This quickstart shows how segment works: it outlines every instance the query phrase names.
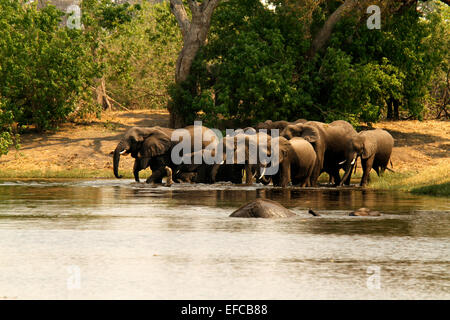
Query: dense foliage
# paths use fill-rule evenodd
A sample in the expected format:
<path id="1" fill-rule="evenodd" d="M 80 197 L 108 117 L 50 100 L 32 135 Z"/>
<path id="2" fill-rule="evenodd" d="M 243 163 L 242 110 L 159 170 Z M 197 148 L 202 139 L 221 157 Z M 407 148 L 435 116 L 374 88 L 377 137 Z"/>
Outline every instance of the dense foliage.
<path id="1" fill-rule="evenodd" d="M 38 130 L 44 130 L 54 128 L 71 117 L 83 117 L 88 113 L 100 114 L 102 106 L 97 103 L 97 88 L 102 84 L 106 89 L 107 99 L 112 105 L 124 108 L 162 108 L 167 104 L 168 98 L 166 88 L 173 79 L 174 65 L 180 47 L 181 37 L 167 3 L 152 5 L 145 2 L 141 5 L 117 4 L 111 0 L 83 0 L 81 7 L 81 28 L 68 29 L 63 22 L 69 17 L 52 5 L 38 9 L 35 3 L 13 0 L 0 0 L 0 86 L 0 155 L 7 153 L 8 149 L 16 140 L 16 134 L 23 128 L 32 126 Z"/>
<path id="2" fill-rule="evenodd" d="M 114 34 L 106 39 L 104 45 L 107 49 L 104 55 L 104 74 L 108 93 L 113 100 L 112 104 L 118 107 L 122 106 L 128 109 L 149 109 L 158 108 L 162 109 L 166 107 L 169 99 L 167 92 L 168 85 L 174 81 L 174 74 L 176 58 L 181 47 L 181 34 L 178 29 L 175 19 L 170 12 L 168 3 L 152 5 L 147 2 L 142 2 L 139 10 L 135 10 L 133 17 L 129 22 L 118 25 Z"/>
<path id="3" fill-rule="evenodd" d="M 350 15 L 338 23 L 326 49 L 311 58 L 307 56 L 311 42 L 310 33 L 341 3 L 337 1 L 332 9 L 323 2 L 313 9 L 310 20 L 304 18 L 308 13 L 304 7 L 294 8 L 279 1 L 276 10 L 269 9 L 258 0 L 230 0 L 220 4 L 214 15 L 208 42 L 198 55 L 189 80 L 185 83 L 173 87 L 171 93 L 177 110 L 185 116 L 189 122 L 198 117 L 205 119 L 209 124 L 216 125 L 219 119 L 238 119 L 248 124 L 267 119 L 277 120 L 302 118 L 331 121 L 337 119 L 346 119 L 355 123 L 360 121 L 375 122 L 387 114 L 389 109 L 396 105 L 414 119 L 422 117 L 430 80 L 448 53 L 448 23 L 443 19 L 446 6 L 422 7 L 421 12 L 416 11 L 415 7 L 384 17 L 382 30 L 369 30 L 364 22 Z"/>
<path id="4" fill-rule="evenodd" d="M 45 129 L 64 119 L 74 108 L 79 95 L 88 81 L 89 75 L 85 66 L 85 54 L 80 33 L 75 31 L 59 27 L 60 20 L 62 15 L 55 7 L 49 6 L 37 11 L 33 5 L 23 5 L 20 1 L 8 0 L 0 0 L 0 54 L 0 96 L 8 99 L 3 108 L 7 114 L 12 114 L 14 121 L 21 125 L 35 124 L 38 129 Z"/>
<path id="5" fill-rule="evenodd" d="M 276 9 L 271 9 L 257 0 L 223 0 L 214 13 L 207 43 L 198 53 L 187 82 L 174 85 L 175 64 L 183 42 L 182 37 L 168 3 L 154 4 L 144 1 L 139 4 L 117 4 L 112 0 L 83 0 L 81 7 L 81 29 L 67 29 L 63 23 L 65 14 L 50 5 L 38 10 L 35 4 L 20 0 L 0 0 L 0 133 L 0 155 L 6 153 L 10 146 L 18 143 L 17 134 L 23 127 L 33 127 L 39 130 L 51 129 L 73 117 L 83 118 L 88 113 L 100 114 L 105 105 L 98 99 L 100 91 L 107 105 L 120 109 L 163 108 L 169 104 L 190 123 L 200 117 L 212 126 L 229 119 L 248 124 L 267 119 L 277 120 L 302 118 L 330 121 L 336 119 L 373 122 L 386 116 L 394 118 L 399 115 L 421 119 L 425 115 L 446 116 L 449 98 L 449 7 L 438 1 L 421 2 L 420 10 L 411 9 L 384 16 L 381 30 L 367 30 L 365 19 L 359 20 L 350 15 L 338 23 L 326 48 L 311 58 L 309 52 L 313 35 L 342 1 L 304 0 L 271 0 Z"/>

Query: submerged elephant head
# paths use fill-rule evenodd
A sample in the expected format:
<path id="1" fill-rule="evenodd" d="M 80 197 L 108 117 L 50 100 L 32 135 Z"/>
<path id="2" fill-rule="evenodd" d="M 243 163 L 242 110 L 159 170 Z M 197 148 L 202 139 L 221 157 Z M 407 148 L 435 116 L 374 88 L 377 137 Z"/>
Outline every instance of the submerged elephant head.
<path id="1" fill-rule="evenodd" d="M 121 155 L 131 154 L 132 158 L 150 158 L 164 154 L 170 150 L 172 144 L 171 141 L 171 129 L 159 127 L 144 128 L 142 127 L 133 127 L 127 131 L 122 139 L 118 144 L 113 154 L 113 167 L 115 178 L 122 178 L 118 173 L 119 162 Z"/>

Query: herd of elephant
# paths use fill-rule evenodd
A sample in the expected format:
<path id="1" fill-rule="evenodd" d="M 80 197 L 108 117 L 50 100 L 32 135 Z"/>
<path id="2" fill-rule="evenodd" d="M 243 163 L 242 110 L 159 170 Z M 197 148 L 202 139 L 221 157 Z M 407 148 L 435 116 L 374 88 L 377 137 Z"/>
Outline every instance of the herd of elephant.
<path id="1" fill-rule="evenodd" d="M 133 172 L 136 181 L 139 182 L 139 172 L 150 166 L 152 173 L 146 183 L 161 183 L 165 176 L 169 186 L 172 182 L 211 183 L 226 181 L 241 185 L 245 177 L 245 184 L 260 183 L 283 187 L 290 185 L 304 187 L 317 187 L 320 174 L 326 172 L 335 186 L 349 185 L 352 174 L 360 157 L 363 171 L 360 185 L 365 186 L 370 180 L 370 172 L 373 168 L 379 176 L 387 169 L 394 144 L 394 139 L 387 131 L 379 129 L 357 132 L 350 123 L 340 120 L 328 123 L 300 119 L 294 122 L 269 120 L 260 123 L 256 126 L 234 131 L 234 134 L 219 138 L 215 132 L 207 127 L 201 126 L 202 140 L 201 146 L 192 144 L 193 152 L 186 157 L 202 156 L 206 149 L 214 145 L 222 144 L 223 154 L 216 155 L 223 161 L 208 164 L 204 161 L 191 163 L 175 163 L 171 154 L 178 141 L 171 140 L 175 129 L 160 127 L 133 127 L 127 131 L 113 153 L 113 165 L 114 175 L 119 179 L 119 163 L 121 155 L 130 154 L 135 160 Z M 261 161 L 259 153 L 255 162 L 250 162 L 251 154 L 262 140 L 267 141 L 266 155 L 277 151 L 277 163 L 278 171 L 274 174 L 268 175 L 264 173 L 268 164 Z M 234 149 L 235 154 L 246 154 L 243 160 L 229 162 L 225 150 Z M 195 125 L 184 128 L 189 134 L 194 135 Z M 277 150 L 270 149 L 270 145 L 277 145 Z M 240 138 L 245 144 L 235 143 Z M 340 173 L 341 169 L 345 170 L 341 179 Z M 246 150 L 236 150 L 242 147 Z"/>

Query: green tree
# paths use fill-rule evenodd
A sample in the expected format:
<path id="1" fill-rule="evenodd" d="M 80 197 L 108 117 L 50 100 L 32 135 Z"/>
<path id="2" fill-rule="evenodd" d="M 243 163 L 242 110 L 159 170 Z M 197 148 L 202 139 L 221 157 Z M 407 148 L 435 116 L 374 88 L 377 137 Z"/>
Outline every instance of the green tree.
<path id="1" fill-rule="evenodd" d="M 53 127 L 58 123 L 65 120 L 67 116 L 75 109 L 79 98 L 89 82 L 89 74 L 86 67 L 86 52 L 82 43 L 81 32 L 60 27 L 62 13 L 51 5 L 38 10 L 35 5 L 13 0 L 0 0 L 0 10 L 2 14 L 0 18 L 0 96 L 8 98 L 8 111 L 12 112 L 14 121 L 21 125 L 35 125 L 38 130 L 42 130 Z"/>
<path id="2" fill-rule="evenodd" d="M 443 16 L 439 10 L 424 10 L 416 5 L 417 1 L 391 2 L 377 2 L 383 9 L 382 30 L 369 30 L 366 25 L 365 10 L 369 2 L 348 0 L 343 3 L 339 1 L 275 1 L 275 10 L 270 9 L 257 0 L 230 0 L 220 4 L 214 14 L 207 44 L 200 50 L 193 64 L 190 75 L 186 81 L 173 87 L 171 93 L 176 108 L 189 122 L 196 118 L 202 118 L 213 125 L 224 119 L 238 119 L 245 125 L 270 118 L 274 120 L 303 118 L 330 121 L 338 119 L 345 119 L 356 123 L 360 121 L 375 122 L 388 113 L 389 108 L 404 110 L 410 117 L 421 118 L 431 76 L 448 53 L 443 25 Z"/>
<path id="3" fill-rule="evenodd" d="M 166 108 L 169 97 L 166 89 L 174 80 L 173 72 L 178 54 L 182 44 L 181 36 L 175 18 L 171 13 L 168 3 L 152 4 L 144 1 L 139 10 L 134 12 L 132 19 L 116 27 L 117 32 L 106 38 L 104 44 L 106 48 L 104 59 L 104 74 L 107 92 L 113 106 L 118 105 L 132 109 L 139 109 Z"/>

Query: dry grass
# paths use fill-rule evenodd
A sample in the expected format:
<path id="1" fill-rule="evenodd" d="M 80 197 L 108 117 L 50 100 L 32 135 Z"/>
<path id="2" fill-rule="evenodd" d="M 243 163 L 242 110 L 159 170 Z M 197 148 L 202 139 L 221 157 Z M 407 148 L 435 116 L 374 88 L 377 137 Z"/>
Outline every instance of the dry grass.
<path id="1" fill-rule="evenodd" d="M 377 123 L 374 127 L 384 129 L 391 133 L 395 140 L 395 145 L 392 156 L 392 161 L 394 166 L 394 170 L 399 172 L 414 171 L 421 171 L 425 168 L 441 165 L 443 160 L 447 161 L 450 153 L 450 121 L 443 121 L 429 120 L 427 121 L 407 121 L 385 122 Z"/>
<path id="2" fill-rule="evenodd" d="M 168 126 L 168 113 L 164 111 L 156 111 L 146 110 L 144 111 L 122 112 L 108 112 L 103 114 L 101 119 L 92 119 L 78 123 L 69 123 L 62 126 L 58 131 L 41 134 L 31 133 L 21 135 L 21 147 L 19 151 L 11 150 L 8 155 L 0 157 L 0 178 L 112 178 L 112 157 L 111 153 L 115 148 L 122 135 L 127 128 L 134 126 L 152 126 L 159 125 Z M 130 156 L 121 158 L 120 168 L 121 173 L 130 176 L 134 160 Z"/>

